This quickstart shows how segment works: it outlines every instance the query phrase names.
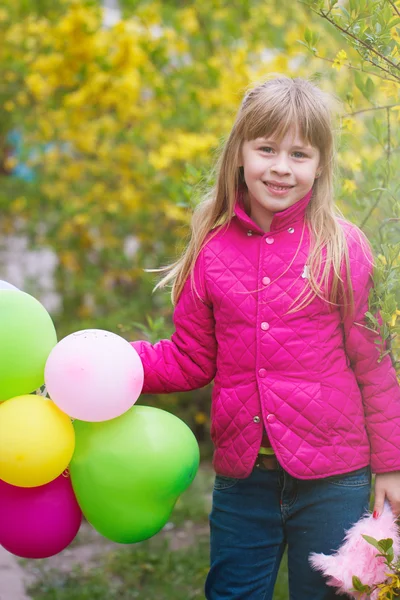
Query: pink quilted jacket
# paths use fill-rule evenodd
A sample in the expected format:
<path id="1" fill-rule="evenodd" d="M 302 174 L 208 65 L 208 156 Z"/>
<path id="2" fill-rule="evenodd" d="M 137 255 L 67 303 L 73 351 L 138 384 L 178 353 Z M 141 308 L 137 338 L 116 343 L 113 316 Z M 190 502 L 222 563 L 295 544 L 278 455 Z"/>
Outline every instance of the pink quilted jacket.
<path id="1" fill-rule="evenodd" d="M 153 345 L 146 341 L 132 342 L 142 360 L 145 371 L 144 393 L 166 393 L 200 388 L 215 379 L 212 395 L 211 434 L 215 448 L 214 465 L 217 474 L 239 478 L 247 477 L 254 466 L 265 427 L 278 460 L 286 471 L 299 479 L 310 479 L 348 472 L 371 463 L 374 473 L 400 470 L 400 388 L 388 355 L 378 364 L 377 335 L 365 327 L 364 315 L 368 308 L 368 296 L 372 281 L 371 252 L 355 225 L 340 220 L 348 238 L 356 312 L 355 321 L 343 320 L 340 308 L 330 309 L 328 304 L 317 297 L 305 309 L 291 314 L 284 314 L 306 283 L 307 271 L 306 264 L 310 239 L 304 216 L 313 191 L 287 209 L 274 215 L 269 233 L 263 232 L 246 214 L 238 197 L 234 216 L 227 227 L 221 229 L 206 243 L 196 262 L 194 274 L 201 301 L 194 291 L 189 278 L 174 310 L 175 331 L 170 340 L 162 340 Z"/>

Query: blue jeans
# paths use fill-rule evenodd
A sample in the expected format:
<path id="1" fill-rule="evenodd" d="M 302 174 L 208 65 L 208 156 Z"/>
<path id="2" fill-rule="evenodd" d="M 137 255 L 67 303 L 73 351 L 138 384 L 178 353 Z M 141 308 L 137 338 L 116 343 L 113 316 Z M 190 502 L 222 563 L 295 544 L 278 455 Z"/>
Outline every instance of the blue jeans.
<path id="1" fill-rule="evenodd" d="M 316 480 L 300 480 L 291 476 L 280 467 L 276 470 L 262 470 L 256 467 L 247 479 L 234 479 L 217 475 L 215 479 L 212 510 L 210 516 L 211 543 L 210 570 L 206 581 L 205 594 L 207 600 L 272 600 L 274 587 L 281 560 L 286 546 L 288 550 L 289 600 L 337 600 L 335 589 L 326 585 L 323 577 L 309 566 L 308 557 L 311 552 L 330 554 L 341 545 L 345 531 L 368 509 L 371 483 L 371 467 L 365 467 L 349 473 Z"/>

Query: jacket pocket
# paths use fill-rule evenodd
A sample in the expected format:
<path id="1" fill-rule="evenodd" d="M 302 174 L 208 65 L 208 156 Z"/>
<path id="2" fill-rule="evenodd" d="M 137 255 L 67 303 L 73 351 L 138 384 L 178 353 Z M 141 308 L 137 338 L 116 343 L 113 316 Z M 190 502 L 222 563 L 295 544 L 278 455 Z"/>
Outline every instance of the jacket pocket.
<path id="1" fill-rule="evenodd" d="M 290 378 L 275 380 L 267 381 L 263 402 L 265 409 L 269 413 L 267 417 L 268 433 L 278 441 L 285 440 L 289 446 L 304 447 L 313 446 L 322 447 L 329 444 L 329 431 L 326 407 L 321 394 L 321 385 L 319 381 L 312 381 Z"/>
<path id="2" fill-rule="evenodd" d="M 238 443 L 240 446 L 240 440 L 243 436 L 248 440 L 258 440 L 261 436 L 262 420 L 259 418 L 261 413 L 259 395 L 255 382 L 248 383 L 229 388 L 218 388 L 215 386 L 213 392 L 211 412 L 211 437 L 215 447 L 227 449 L 232 447 L 236 448 L 235 453 L 237 454 Z M 244 445 L 248 450 L 248 442 Z M 258 420 L 253 420 L 256 415 Z"/>

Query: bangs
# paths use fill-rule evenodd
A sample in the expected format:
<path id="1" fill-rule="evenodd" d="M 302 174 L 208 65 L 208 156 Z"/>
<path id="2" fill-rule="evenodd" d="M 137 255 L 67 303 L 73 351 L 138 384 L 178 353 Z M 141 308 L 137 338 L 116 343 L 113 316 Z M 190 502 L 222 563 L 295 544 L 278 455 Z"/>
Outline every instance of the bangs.
<path id="1" fill-rule="evenodd" d="M 272 138 L 279 142 L 291 131 L 298 134 L 303 143 L 316 147 L 322 151 L 324 147 L 324 142 L 330 134 L 325 117 L 314 100 L 300 90 L 286 89 L 285 93 L 270 95 L 267 90 L 243 107 L 244 113 L 242 138 L 247 141 L 261 137 Z"/>

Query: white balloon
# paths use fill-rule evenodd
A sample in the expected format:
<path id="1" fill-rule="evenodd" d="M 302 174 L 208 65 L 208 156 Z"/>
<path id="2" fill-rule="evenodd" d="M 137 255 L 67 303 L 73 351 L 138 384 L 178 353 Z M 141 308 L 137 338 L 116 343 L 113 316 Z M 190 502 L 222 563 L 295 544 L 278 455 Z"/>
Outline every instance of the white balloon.
<path id="1" fill-rule="evenodd" d="M 0 280 L 0 290 L 13 290 L 20 291 L 17 287 L 3 280 Z"/>

